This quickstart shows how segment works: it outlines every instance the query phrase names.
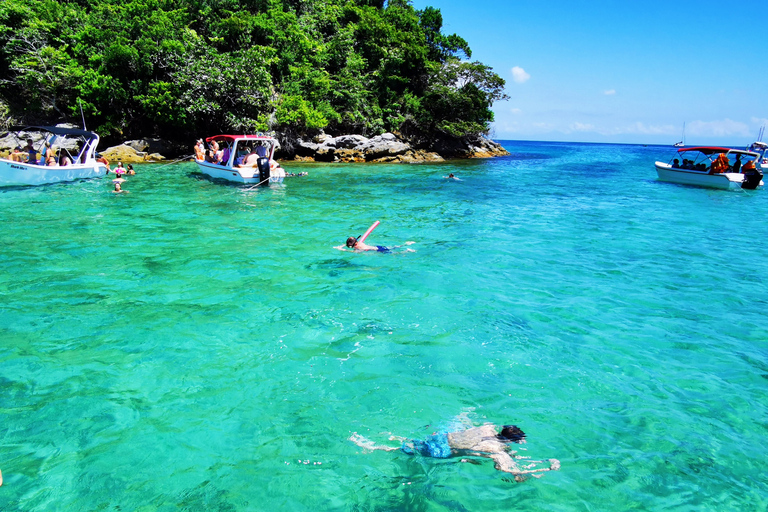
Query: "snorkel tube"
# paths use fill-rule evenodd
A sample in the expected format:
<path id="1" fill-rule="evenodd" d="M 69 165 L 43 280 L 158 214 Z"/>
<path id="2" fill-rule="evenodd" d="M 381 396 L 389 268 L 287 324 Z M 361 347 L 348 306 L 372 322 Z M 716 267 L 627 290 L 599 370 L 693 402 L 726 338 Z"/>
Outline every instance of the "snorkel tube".
<path id="1" fill-rule="evenodd" d="M 381 222 L 377 220 L 372 224 L 364 234 L 357 239 L 357 243 L 362 243 L 373 231 L 380 223 Z"/>

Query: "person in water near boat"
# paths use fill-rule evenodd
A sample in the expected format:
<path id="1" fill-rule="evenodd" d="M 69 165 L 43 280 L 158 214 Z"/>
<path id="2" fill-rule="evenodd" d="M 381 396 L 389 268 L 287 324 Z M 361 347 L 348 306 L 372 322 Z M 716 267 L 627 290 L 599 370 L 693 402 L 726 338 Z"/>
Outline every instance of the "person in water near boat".
<path id="1" fill-rule="evenodd" d="M 126 180 L 114 180 L 115 184 L 115 189 L 114 187 L 113 193 L 117 194 L 122 193 L 130 193 L 130 192 L 121 188 L 121 183 L 125 181 Z"/>
<path id="2" fill-rule="evenodd" d="M 110 164 L 109 160 L 108 160 L 100 154 L 97 153 L 95 156 L 96 156 L 96 161 L 101 163 L 105 165 L 107 173 L 108 175 L 111 171 Z"/>
<path id="3" fill-rule="evenodd" d="M 446 179 L 460 180 L 459 181 L 461 180 L 452 173 L 449 173 L 449 175 L 444 177 Z"/>
<path id="4" fill-rule="evenodd" d="M 560 463 L 556 458 L 545 461 L 533 461 L 526 457 L 516 456 L 517 451 L 510 449 L 510 443 L 525 444 L 526 434 L 515 425 L 505 425 L 497 432 L 497 426 L 487 423 L 480 427 L 474 427 L 463 430 L 444 432 L 435 432 L 424 440 L 403 438 L 398 436 L 390 436 L 389 440 L 402 442 L 399 447 L 377 444 L 355 432 L 349 438 L 353 443 L 367 450 L 400 451 L 410 455 L 418 454 L 426 457 L 445 458 L 460 456 L 491 458 L 496 469 L 514 475 L 516 481 L 523 481 L 528 475 L 538 478 L 542 477 L 541 473 L 560 469 Z M 535 466 L 549 462 L 549 467 L 537 467 Z M 472 459 L 461 459 L 461 462 L 472 462 Z"/>
<path id="5" fill-rule="evenodd" d="M 136 173 L 134 169 L 133 168 L 132 164 L 129 164 L 127 165 L 126 174 L 131 175 L 135 175 Z"/>

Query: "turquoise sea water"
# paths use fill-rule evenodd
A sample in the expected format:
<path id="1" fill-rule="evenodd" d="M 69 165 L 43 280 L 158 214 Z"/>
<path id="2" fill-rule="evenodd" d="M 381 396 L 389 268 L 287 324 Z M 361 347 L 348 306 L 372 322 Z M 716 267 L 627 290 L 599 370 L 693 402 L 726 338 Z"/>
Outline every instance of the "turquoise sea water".
<path id="1" fill-rule="evenodd" d="M 671 157 L 672 148 L 506 141 L 512 157 L 431 165 L 286 165 L 289 171 L 310 173 L 277 186 L 252 190 L 202 180 L 191 163 L 140 166 L 117 196 L 108 180 L 0 191 L 0 465 L 0 510 L 217 511 L 264 510 L 570 510 L 765 510 L 768 505 L 768 397 L 768 337 L 766 275 L 768 191 L 717 191 L 657 182 L 653 161 Z M 348 439 L 354 431 L 376 442 L 392 444 L 389 434 L 419 438 L 461 422 L 516 424 L 529 435 L 522 455 L 561 460 L 562 470 L 516 484 L 484 458 L 477 464 L 361 449 Z M 382 222 L 366 242 L 392 246 L 412 239 L 414 252 L 352 254 L 333 249 L 349 236 L 360 235 L 375 219 Z M 451 171 L 463 181 L 442 179 Z"/>

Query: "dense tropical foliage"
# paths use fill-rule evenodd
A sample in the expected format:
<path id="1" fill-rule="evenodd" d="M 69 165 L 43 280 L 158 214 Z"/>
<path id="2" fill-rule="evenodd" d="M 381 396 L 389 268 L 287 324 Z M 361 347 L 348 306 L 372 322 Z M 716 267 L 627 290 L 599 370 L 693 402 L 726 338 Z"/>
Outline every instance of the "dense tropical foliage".
<path id="1" fill-rule="evenodd" d="M 416 11 L 408 0 L 114 0 L 4 0 L 0 5 L 0 116 L 4 121 L 45 122 L 80 119 L 81 106 L 90 127 L 112 138 L 145 135 L 181 138 L 223 130 L 250 131 L 274 130 L 296 134 L 316 132 L 374 134 L 394 130 L 415 138 L 460 137 L 486 132 L 492 119 L 491 103 L 504 97 L 504 81 L 484 64 L 470 61 L 471 49 L 459 35 L 443 35 L 441 11 L 432 7 Z"/>

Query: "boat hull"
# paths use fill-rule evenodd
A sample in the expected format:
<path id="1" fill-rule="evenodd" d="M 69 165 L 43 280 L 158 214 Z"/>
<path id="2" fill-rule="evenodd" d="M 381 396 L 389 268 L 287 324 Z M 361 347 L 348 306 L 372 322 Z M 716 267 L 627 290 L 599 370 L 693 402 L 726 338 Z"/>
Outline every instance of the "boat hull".
<path id="1" fill-rule="evenodd" d="M 708 172 L 671 167 L 671 165 L 656 161 L 655 165 L 659 179 L 663 181 L 687 185 L 720 189 L 741 189 L 744 178 L 744 174 L 736 173 L 708 174 Z M 760 181 L 759 186 L 764 186 L 763 181 Z"/>
<path id="2" fill-rule="evenodd" d="M 243 184 L 259 184 L 262 180 L 258 168 L 252 167 L 235 168 L 211 163 L 199 160 L 195 160 L 200 172 L 214 179 L 218 179 Z M 272 175 L 270 176 L 269 183 L 281 183 L 285 176 L 284 172 L 277 172 L 273 171 Z"/>
<path id="3" fill-rule="evenodd" d="M 63 167 L 55 166 L 41 166 L 4 160 L 0 160 L 0 187 L 15 186 L 34 186 L 58 183 L 105 176 L 107 172 L 104 164 L 94 161 L 83 164 L 78 163 Z"/>

